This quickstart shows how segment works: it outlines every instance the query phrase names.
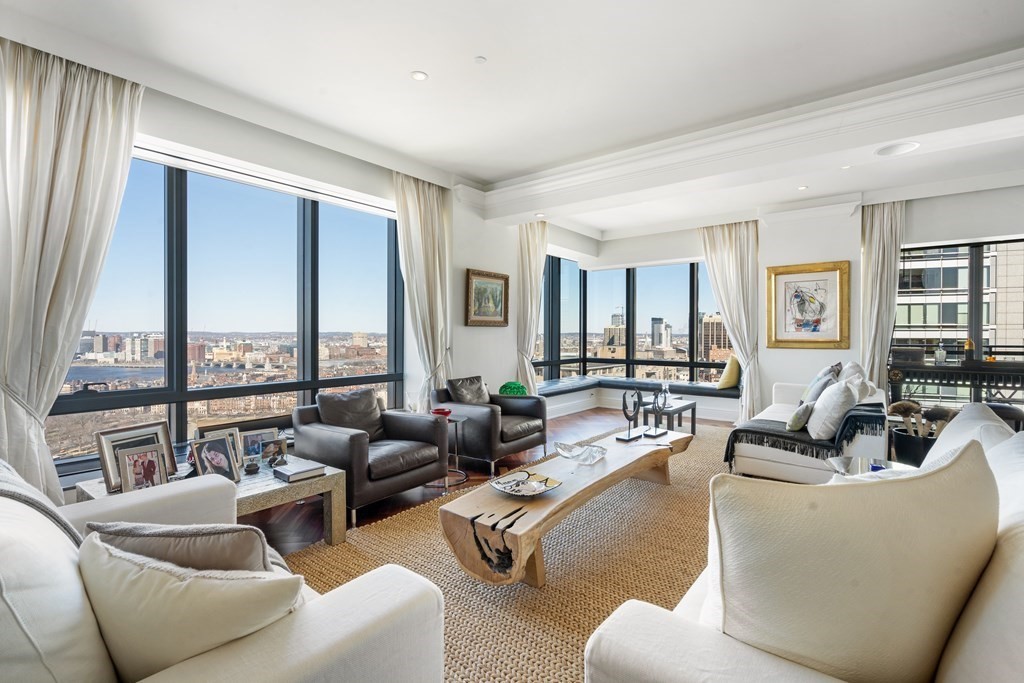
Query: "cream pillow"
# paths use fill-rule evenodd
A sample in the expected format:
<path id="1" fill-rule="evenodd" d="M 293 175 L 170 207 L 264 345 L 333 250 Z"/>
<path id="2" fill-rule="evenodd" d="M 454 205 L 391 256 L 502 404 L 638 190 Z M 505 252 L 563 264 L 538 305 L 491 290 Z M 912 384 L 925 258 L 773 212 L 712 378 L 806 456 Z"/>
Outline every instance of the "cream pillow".
<path id="1" fill-rule="evenodd" d="M 718 474 L 711 481 L 709 536 L 708 593 L 699 620 L 742 642 L 840 679 L 851 681 L 919 681 L 932 679 L 950 632 L 995 547 L 997 520 L 996 485 L 979 443 L 970 442 L 933 469 L 911 476 L 844 486 L 808 486 Z"/>
<path id="2" fill-rule="evenodd" d="M 97 523 L 89 522 L 86 528 L 99 534 L 100 540 L 118 549 L 184 567 L 200 570 L 220 570 L 273 571 L 264 534 L 256 527 L 235 524 L 171 525 L 119 522 L 111 523 Z"/>
<path id="3" fill-rule="evenodd" d="M 856 391 L 846 382 L 840 382 L 825 389 L 815 403 L 815 406 L 807 422 L 806 428 L 812 438 L 818 440 L 829 440 L 835 437 L 844 417 L 849 410 L 856 406 L 858 400 Z"/>
<path id="4" fill-rule="evenodd" d="M 733 388 L 739 385 L 741 377 L 741 368 L 738 360 L 735 355 L 731 355 L 728 360 L 716 388 L 723 389 Z"/>
<path id="5" fill-rule="evenodd" d="M 838 381 L 844 381 L 858 375 L 865 378 L 867 374 L 861 365 L 854 361 L 852 361 L 845 364 L 838 375 Z"/>
<path id="6" fill-rule="evenodd" d="M 105 644 L 122 681 L 136 681 L 163 670 L 179 662 L 261 629 L 291 612 L 304 583 L 301 576 L 286 576 L 269 572 L 229 571 L 196 571 L 120 550 L 103 542 L 97 534 L 90 534 L 82 544 L 79 555 L 79 568 Z"/>

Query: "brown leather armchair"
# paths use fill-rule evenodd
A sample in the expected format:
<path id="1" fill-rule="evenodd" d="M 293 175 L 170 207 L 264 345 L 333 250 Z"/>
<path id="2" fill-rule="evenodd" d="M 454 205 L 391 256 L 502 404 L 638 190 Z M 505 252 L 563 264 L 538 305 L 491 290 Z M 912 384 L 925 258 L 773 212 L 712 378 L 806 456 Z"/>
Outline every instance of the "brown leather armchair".
<path id="1" fill-rule="evenodd" d="M 488 393 L 489 403 L 455 403 L 447 389 L 436 389 L 431 392 L 431 404 L 433 408 L 450 408 L 453 415 L 469 418 L 459 426 L 459 456 L 489 461 L 491 478 L 495 475 L 495 462 L 506 456 L 538 446 L 544 446 L 546 456 L 546 436 L 547 416 L 545 398 L 537 396 L 507 396 Z"/>
<path id="2" fill-rule="evenodd" d="M 432 415 L 387 411 L 381 413 L 384 437 L 371 442 L 366 430 L 323 424 L 317 405 L 297 407 L 293 412 L 295 455 L 346 471 L 346 504 L 350 512 L 351 526 L 356 527 L 356 512 L 359 508 L 398 493 L 447 476 L 448 444 L 447 422 L 445 418 Z"/>

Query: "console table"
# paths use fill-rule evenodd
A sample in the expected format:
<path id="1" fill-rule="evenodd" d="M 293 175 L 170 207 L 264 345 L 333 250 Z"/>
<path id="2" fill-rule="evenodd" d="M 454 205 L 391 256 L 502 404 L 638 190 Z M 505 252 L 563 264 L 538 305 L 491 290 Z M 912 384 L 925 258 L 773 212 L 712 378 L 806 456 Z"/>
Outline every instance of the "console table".
<path id="1" fill-rule="evenodd" d="M 1024 364 L 1018 363 L 1000 362 L 965 361 L 959 364 L 947 364 L 937 365 L 933 363 L 913 362 L 893 362 L 889 368 L 888 375 L 891 402 L 902 400 L 904 384 L 921 384 L 956 387 L 968 387 L 972 389 L 972 399 L 975 403 L 984 401 L 983 391 L 993 394 L 992 398 L 1006 398 L 1004 394 L 1024 391 Z"/>

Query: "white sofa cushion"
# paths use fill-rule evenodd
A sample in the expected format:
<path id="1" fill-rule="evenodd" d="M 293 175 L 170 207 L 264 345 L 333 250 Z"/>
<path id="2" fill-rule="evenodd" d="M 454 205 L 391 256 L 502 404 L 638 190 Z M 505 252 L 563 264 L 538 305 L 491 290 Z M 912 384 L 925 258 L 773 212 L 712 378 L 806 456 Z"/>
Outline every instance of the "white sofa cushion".
<path id="1" fill-rule="evenodd" d="M 121 550 L 196 570 L 220 570 L 273 571 L 265 537 L 261 530 L 252 526 L 231 524 L 172 525 L 117 522 L 113 523 L 88 523 L 86 528 L 98 534 L 101 541 Z"/>
<path id="2" fill-rule="evenodd" d="M 840 382 L 827 387 L 815 403 L 815 406 L 807 422 L 806 428 L 812 439 L 825 440 L 834 438 L 846 413 L 857 405 L 858 399 L 856 391 L 846 382 Z"/>
<path id="3" fill-rule="evenodd" d="M 949 455 L 949 461 L 919 475 L 847 486 L 805 486 L 719 474 L 711 480 L 708 595 L 701 612 L 701 621 L 745 643 L 847 681 L 926 680 L 933 676 L 949 633 L 993 551 L 997 522 L 996 484 L 980 446 L 973 441 Z"/>
<path id="4" fill-rule="evenodd" d="M 80 548 L 79 567 L 106 646 L 122 680 L 137 681 L 187 659 L 259 630 L 289 613 L 299 597 L 303 582 L 301 576 L 284 576 L 271 572 L 225 571 L 196 571 L 120 550 L 102 542 L 97 534 L 89 534 Z"/>
<path id="5" fill-rule="evenodd" d="M 986 405 L 982 403 L 971 403 L 964 406 L 956 417 L 947 424 L 936 440 L 922 464 L 923 465 L 931 459 L 971 440 L 978 440 L 986 451 L 998 445 L 1014 435 L 1014 431 Z"/>
<path id="6" fill-rule="evenodd" d="M 103 641 L 78 569 L 78 550 L 66 534 L 40 513 L 15 500 L 0 497 L 0 594 L 0 679 L 14 681 L 116 681 L 115 672 Z"/>

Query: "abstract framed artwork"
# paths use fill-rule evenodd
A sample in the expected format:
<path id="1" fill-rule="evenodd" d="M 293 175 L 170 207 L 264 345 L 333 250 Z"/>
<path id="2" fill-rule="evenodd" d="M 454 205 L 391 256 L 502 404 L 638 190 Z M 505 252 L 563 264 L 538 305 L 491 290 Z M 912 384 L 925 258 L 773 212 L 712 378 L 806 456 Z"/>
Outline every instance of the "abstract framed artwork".
<path id="1" fill-rule="evenodd" d="M 836 261 L 820 263 L 767 267 L 767 335 L 769 348 L 797 348 L 850 349 L 850 294 L 849 287 L 850 261 Z"/>
<path id="2" fill-rule="evenodd" d="M 483 326 L 504 327 L 508 326 L 509 285 L 509 275 L 471 269 L 467 269 L 466 306 L 466 326 Z"/>

